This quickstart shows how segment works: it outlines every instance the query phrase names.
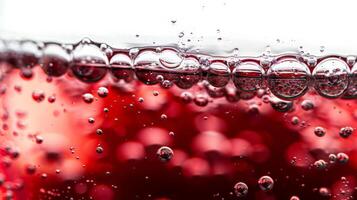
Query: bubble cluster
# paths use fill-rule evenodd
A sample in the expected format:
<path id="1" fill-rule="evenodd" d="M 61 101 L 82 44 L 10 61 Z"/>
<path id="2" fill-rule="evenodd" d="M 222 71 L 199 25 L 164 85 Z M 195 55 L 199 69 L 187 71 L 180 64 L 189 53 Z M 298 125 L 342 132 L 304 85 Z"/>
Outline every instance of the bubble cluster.
<path id="1" fill-rule="evenodd" d="M 311 55 L 303 57 L 299 54 L 293 55 L 274 55 L 266 53 L 259 57 L 240 56 L 236 55 L 228 56 L 218 56 L 201 54 L 197 51 L 192 52 L 172 46 L 159 46 L 137 47 L 126 49 L 113 48 L 106 44 L 94 42 L 86 38 L 75 44 L 61 44 L 53 42 L 39 43 L 27 40 L 19 41 L 5 41 L 1 40 L 5 47 L 0 49 L 2 53 L 1 58 L 16 67 L 20 67 L 22 76 L 27 79 L 33 76 L 32 68 L 39 64 L 48 76 L 58 77 L 68 73 L 80 80 L 87 83 L 101 81 L 109 71 L 112 79 L 130 82 L 136 78 L 142 82 L 149 85 L 159 84 L 164 88 L 170 88 L 175 85 L 182 89 L 190 88 L 200 81 L 205 80 L 214 87 L 225 87 L 232 81 L 237 89 L 242 92 L 242 96 L 247 95 L 251 98 L 255 96 L 254 92 L 261 88 L 268 88 L 276 97 L 286 100 L 293 100 L 303 95 L 309 90 L 309 86 L 313 86 L 320 95 L 329 98 L 336 98 L 342 96 L 346 98 L 355 98 L 357 94 L 357 67 L 354 56 L 333 56 L 319 57 Z M 304 110 L 311 110 L 311 104 L 302 105 Z M 235 98 L 227 98 L 233 102 Z M 313 68 L 312 74 L 309 67 Z M 352 66 L 351 71 L 348 65 Z"/>

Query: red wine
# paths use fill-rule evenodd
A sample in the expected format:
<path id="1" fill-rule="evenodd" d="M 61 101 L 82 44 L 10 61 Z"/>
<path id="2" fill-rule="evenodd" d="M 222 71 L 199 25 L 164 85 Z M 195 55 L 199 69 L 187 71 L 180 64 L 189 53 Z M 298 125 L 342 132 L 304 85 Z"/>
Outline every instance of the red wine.
<path id="1" fill-rule="evenodd" d="M 62 44 L 50 42 L 20 41 L 0 41 L 0 114 L 1 138 L 0 196 L 6 199 L 150 199 L 158 200 L 201 199 L 351 199 L 355 197 L 357 162 L 356 145 L 357 71 L 354 56 L 330 55 L 322 57 L 289 52 L 276 55 L 248 56 L 216 56 L 188 51 L 172 46 L 139 47 L 128 49 L 119 49 L 85 39 L 76 44 Z"/>

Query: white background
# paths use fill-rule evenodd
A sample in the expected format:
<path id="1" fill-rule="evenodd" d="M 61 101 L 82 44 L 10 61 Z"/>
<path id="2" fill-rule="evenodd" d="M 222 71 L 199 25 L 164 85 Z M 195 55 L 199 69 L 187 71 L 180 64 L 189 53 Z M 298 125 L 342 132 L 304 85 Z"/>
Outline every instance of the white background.
<path id="1" fill-rule="evenodd" d="M 326 1 L 301 0 L 297 1 L 281 0 L 264 1 L 254 0 L 175 0 L 114 0 L 110 1 L 78 0 L 63 0 L 59 1 L 47 0 L 0 0 L 0 37 L 7 38 L 27 38 L 39 40 L 51 40 L 67 42 L 75 42 L 86 36 L 98 41 L 106 42 L 117 47 L 141 44 L 164 44 L 175 43 L 181 40 L 192 39 L 187 45 L 192 45 L 207 51 L 228 51 L 238 47 L 242 53 L 259 52 L 263 51 L 267 45 L 282 47 L 286 49 L 295 50 L 298 46 L 302 46 L 309 51 L 319 53 L 320 46 L 325 46 L 326 52 L 345 54 L 357 54 L 357 30 L 356 25 L 357 1 L 350 0 L 342 1 Z M 182 38 L 177 37 L 181 31 L 186 35 Z M 177 20 L 176 24 L 172 24 L 171 20 Z M 277 46 L 277 38 L 281 41 Z M 222 37 L 221 41 L 216 39 Z M 136 33 L 139 37 L 135 37 Z"/>

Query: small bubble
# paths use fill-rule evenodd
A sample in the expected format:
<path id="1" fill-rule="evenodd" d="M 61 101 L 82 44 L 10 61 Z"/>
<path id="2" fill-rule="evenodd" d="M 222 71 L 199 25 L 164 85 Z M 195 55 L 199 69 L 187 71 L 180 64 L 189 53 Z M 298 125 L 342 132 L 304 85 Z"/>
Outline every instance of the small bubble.
<path id="1" fill-rule="evenodd" d="M 248 193 L 248 187 L 245 183 L 241 182 L 239 182 L 235 184 L 234 187 L 234 191 L 237 197 L 245 197 Z"/>
<path id="2" fill-rule="evenodd" d="M 37 144 L 39 144 L 43 143 L 43 137 L 36 135 L 35 138 Z"/>
<path id="3" fill-rule="evenodd" d="M 184 36 L 184 32 L 180 32 L 178 36 L 180 38 L 182 38 Z"/>
<path id="4" fill-rule="evenodd" d="M 337 159 L 337 156 L 334 154 L 329 154 L 329 159 L 330 163 L 335 163 Z"/>
<path id="5" fill-rule="evenodd" d="M 144 98 L 140 97 L 138 100 L 139 103 L 143 103 L 144 102 Z"/>
<path id="6" fill-rule="evenodd" d="M 347 154 L 343 153 L 338 153 L 337 156 L 337 161 L 342 164 L 346 164 L 349 160 L 349 156 Z"/>
<path id="7" fill-rule="evenodd" d="M 109 90 L 105 87 L 99 87 L 97 91 L 98 96 L 103 97 L 104 97 L 108 96 Z"/>
<path id="8" fill-rule="evenodd" d="M 46 179 L 48 175 L 46 173 L 42 173 L 41 176 L 42 179 Z"/>
<path id="9" fill-rule="evenodd" d="M 166 146 L 164 146 L 160 147 L 157 151 L 157 153 L 156 153 L 159 159 L 164 162 L 167 162 L 171 160 L 174 154 L 173 150 L 170 148 Z"/>
<path id="10" fill-rule="evenodd" d="M 322 196 L 326 197 L 330 196 L 330 192 L 328 188 L 325 187 L 321 187 L 319 190 L 319 194 Z"/>
<path id="11" fill-rule="evenodd" d="M 89 123 L 92 124 L 96 121 L 95 120 L 93 117 L 89 117 L 88 120 Z"/>
<path id="12" fill-rule="evenodd" d="M 187 103 L 188 103 L 192 102 L 193 98 L 194 98 L 192 94 L 189 92 L 182 92 L 180 96 L 180 97 L 182 101 L 182 102 Z"/>
<path id="13" fill-rule="evenodd" d="M 292 116 L 291 123 L 292 125 L 296 125 L 299 124 L 299 120 L 300 121 L 298 117 L 294 116 L 293 118 Z"/>
<path id="14" fill-rule="evenodd" d="M 316 162 L 315 160 L 314 167 L 319 170 L 326 169 L 327 165 L 327 163 L 323 160 L 317 160 Z"/>
<path id="15" fill-rule="evenodd" d="M 48 97 L 48 102 L 50 103 L 54 103 L 56 101 L 56 97 L 53 95 L 52 95 Z"/>
<path id="16" fill-rule="evenodd" d="M 315 135 L 319 137 L 323 137 L 326 133 L 326 130 L 324 128 L 320 127 L 315 127 L 314 132 Z"/>
<path id="17" fill-rule="evenodd" d="M 290 200 L 299 200 L 301 199 L 297 196 L 291 196 Z"/>
<path id="18" fill-rule="evenodd" d="M 55 172 L 56 174 L 60 174 L 61 171 L 58 169 L 56 169 Z"/>
<path id="19" fill-rule="evenodd" d="M 45 99 L 45 95 L 43 91 L 41 90 L 35 90 L 34 92 L 33 90 L 32 97 L 36 102 L 41 102 Z"/>
<path id="20" fill-rule="evenodd" d="M 82 98 L 85 103 L 89 103 L 88 104 L 93 102 L 94 98 L 94 96 L 93 95 L 89 93 L 86 93 L 82 95 Z"/>
<path id="21" fill-rule="evenodd" d="M 174 136 L 176 134 L 174 132 L 170 131 L 169 134 L 170 136 Z"/>
<path id="22" fill-rule="evenodd" d="M 353 133 L 354 129 L 351 127 L 344 127 L 340 129 L 339 134 L 342 138 L 347 138 Z"/>
<path id="23" fill-rule="evenodd" d="M 153 91 L 153 95 L 156 96 L 160 95 L 159 94 L 159 92 L 157 91 Z"/>
<path id="24" fill-rule="evenodd" d="M 27 174 L 34 174 L 35 173 L 37 168 L 35 167 L 37 166 L 30 164 L 32 165 L 27 165 L 26 170 Z"/>
<path id="25" fill-rule="evenodd" d="M 104 150 L 103 147 L 99 146 L 96 148 L 96 152 L 99 154 L 103 153 Z"/>
<path id="26" fill-rule="evenodd" d="M 199 95 L 201 94 L 197 95 L 196 96 L 194 99 L 194 103 L 198 106 L 203 107 L 207 105 L 208 103 L 208 97 L 204 95 Z"/>
<path id="27" fill-rule="evenodd" d="M 159 117 L 163 120 L 166 120 L 167 119 L 167 115 L 165 114 L 163 114 Z"/>
<path id="28" fill-rule="evenodd" d="M 96 132 L 97 135 L 102 135 L 103 134 L 103 130 L 101 129 L 97 129 Z"/>
<path id="29" fill-rule="evenodd" d="M 301 108 L 306 111 L 311 110 L 314 108 L 314 102 L 310 100 L 304 100 L 301 104 Z"/>
<path id="30" fill-rule="evenodd" d="M 264 191 L 268 191 L 272 190 L 273 186 L 274 186 L 274 182 L 272 178 L 269 176 L 261 176 L 263 177 L 259 178 L 258 183 L 260 189 Z"/>

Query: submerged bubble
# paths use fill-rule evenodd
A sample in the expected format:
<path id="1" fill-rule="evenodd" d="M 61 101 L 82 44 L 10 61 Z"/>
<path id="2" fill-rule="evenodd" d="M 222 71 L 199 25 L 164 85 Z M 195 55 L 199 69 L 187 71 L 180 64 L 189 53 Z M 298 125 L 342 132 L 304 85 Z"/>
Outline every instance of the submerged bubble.
<path id="1" fill-rule="evenodd" d="M 103 153 L 104 151 L 103 147 L 99 146 L 96 148 L 96 152 L 99 154 Z"/>
<path id="2" fill-rule="evenodd" d="M 160 147 L 157 151 L 157 153 L 156 153 L 159 159 L 164 162 L 167 162 L 171 160 L 174 154 L 173 150 L 169 147 L 165 146 Z"/>
<path id="3" fill-rule="evenodd" d="M 32 97 L 36 102 L 41 102 L 45 99 L 45 95 L 44 91 L 40 90 L 35 90 L 34 92 L 33 90 Z"/>
<path id="4" fill-rule="evenodd" d="M 264 70 L 261 66 L 256 63 L 252 62 L 244 62 L 235 67 L 232 73 L 233 75 L 233 81 L 236 87 L 243 91 L 248 91 L 246 92 L 255 91 L 262 87 L 263 83 Z"/>
<path id="5" fill-rule="evenodd" d="M 330 163 L 335 163 L 337 159 L 337 156 L 334 154 L 329 154 L 329 159 Z"/>
<path id="6" fill-rule="evenodd" d="M 293 99 L 302 96 L 308 89 L 308 84 L 309 80 L 310 72 L 309 68 L 303 63 L 296 60 L 290 59 L 285 59 L 279 62 L 272 65 L 267 72 L 269 88 L 274 95 L 280 98 L 287 99 Z"/>
<path id="7" fill-rule="evenodd" d="M 97 91 L 98 96 L 103 97 L 103 98 L 107 96 L 108 96 L 109 90 L 105 87 L 99 87 Z"/>
<path id="8" fill-rule="evenodd" d="M 314 166 L 315 168 L 320 170 L 325 169 L 326 169 L 327 165 L 327 163 L 323 160 L 317 160 L 316 162 L 315 160 Z"/>
<path id="9" fill-rule="evenodd" d="M 314 108 L 314 102 L 310 100 L 304 100 L 301 104 L 301 108 L 306 111 L 311 110 Z"/>
<path id="10" fill-rule="evenodd" d="M 329 58 L 320 62 L 314 69 L 312 74 L 314 79 L 314 86 L 316 91 L 321 95 L 328 98 L 336 98 L 343 94 L 347 88 L 349 83 L 348 77 L 350 71 L 348 65 L 343 61 L 339 59 L 335 58 Z"/>
<path id="11" fill-rule="evenodd" d="M 208 97 L 202 94 L 197 94 L 199 95 L 196 95 L 194 99 L 194 103 L 198 106 L 203 107 L 207 105 L 208 103 Z"/>
<path id="12" fill-rule="evenodd" d="M 344 127 L 340 129 L 339 134 L 342 138 L 347 138 L 353 133 L 354 129 L 351 127 Z"/>
<path id="13" fill-rule="evenodd" d="M 297 196 L 292 196 L 291 195 L 290 200 L 299 200 L 301 199 Z"/>
<path id="14" fill-rule="evenodd" d="M 82 95 L 82 98 L 85 103 L 92 103 L 94 99 L 94 96 L 93 95 L 89 93 L 86 93 Z"/>
<path id="15" fill-rule="evenodd" d="M 274 183 L 273 179 L 269 176 L 261 176 L 263 177 L 259 178 L 258 183 L 260 189 L 264 191 L 269 191 L 273 189 Z"/>
<path id="16" fill-rule="evenodd" d="M 326 133 L 326 130 L 324 128 L 320 127 L 315 127 L 314 132 L 315 135 L 319 137 L 323 137 Z"/>
<path id="17" fill-rule="evenodd" d="M 241 182 L 239 182 L 235 184 L 234 187 L 234 191 L 237 197 L 245 197 L 248 193 L 248 187 L 245 183 Z"/>
<path id="18" fill-rule="evenodd" d="M 346 164 L 349 160 L 349 156 L 347 154 L 343 153 L 338 153 L 337 156 L 337 161 L 342 164 Z"/>
<path id="19" fill-rule="evenodd" d="M 276 98 L 270 98 L 270 103 L 273 109 L 279 112 L 286 112 L 290 111 L 293 107 L 293 102 L 291 101 L 286 101 Z"/>

